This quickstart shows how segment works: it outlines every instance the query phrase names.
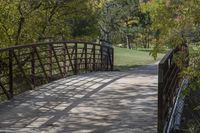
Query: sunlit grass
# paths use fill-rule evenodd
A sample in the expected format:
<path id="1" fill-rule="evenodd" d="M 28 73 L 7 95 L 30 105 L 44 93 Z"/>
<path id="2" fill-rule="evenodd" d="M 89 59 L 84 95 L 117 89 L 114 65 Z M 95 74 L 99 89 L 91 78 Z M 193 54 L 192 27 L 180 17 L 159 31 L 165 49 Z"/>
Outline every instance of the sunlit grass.
<path id="1" fill-rule="evenodd" d="M 115 52 L 114 52 L 115 54 L 114 59 L 115 69 L 123 70 L 126 69 L 139 66 L 155 63 L 156 62 L 162 58 L 164 54 L 158 54 L 158 57 L 155 61 L 153 57 L 149 54 L 150 52 L 149 50 L 145 51 L 146 50 L 139 51 L 141 50 L 131 50 L 124 48 L 120 48 L 116 47 L 114 48 Z"/>

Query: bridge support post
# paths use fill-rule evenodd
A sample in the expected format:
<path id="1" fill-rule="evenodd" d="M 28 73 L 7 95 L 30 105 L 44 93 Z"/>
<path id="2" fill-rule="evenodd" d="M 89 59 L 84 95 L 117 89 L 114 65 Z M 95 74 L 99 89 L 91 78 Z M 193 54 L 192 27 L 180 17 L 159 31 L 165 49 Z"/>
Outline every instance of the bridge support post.
<path id="1" fill-rule="evenodd" d="M 10 93 L 9 98 L 13 98 L 13 50 L 9 50 L 9 95 Z"/>
<path id="2" fill-rule="evenodd" d="M 103 47 L 101 45 L 100 50 L 100 60 L 101 62 L 100 61 L 101 69 L 102 71 L 103 69 Z"/>
<path id="3" fill-rule="evenodd" d="M 78 73 L 77 70 L 78 67 L 77 64 L 78 66 L 77 61 L 77 44 L 76 42 L 74 47 L 75 49 L 74 62 L 74 74 L 76 75 Z"/>
<path id="4" fill-rule="evenodd" d="M 48 58 L 49 66 L 48 64 L 49 70 L 49 77 L 51 80 L 52 76 L 52 48 L 50 43 L 48 46 L 48 50 L 49 54 L 48 52 L 49 56 L 49 60 Z"/>
<path id="5" fill-rule="evenodd" d="M 93 71 L 97 70 L 96 69 L 96 60 L 95 56 L 96 52 L 95 53 L 96 49 L 95 45 L 93 45 Z"/>
<path id="6" fill-rule="evenodd" d="M 88 70 L 88 64 L 87 51 L 87 43 L 84 43 L 85 51 L 85 72 L 89 71 Z"/>
<path id="7" fill-rule="evenodd" d="M 114 67 L 114 48 L 110 49 L 112 50 L 111 55 L 112 59 L 111 57 L 111 71 L 113 71 Z"/>
<path id="8" fill-rule="evenodd" d="M 109 48 L 107 48 L 107 56 L 106 60 L 107 58 L 106 65 L 106 71 L 110 70 L 109 69 L 109 65 L 110 55 Z"/>
<path id="9" fill-rule="evenodd" d="M 35 87 L 35 54 L 33 48 L 31 48 L 32 52 L 31 50 L 31 78 L 33 86 Z"/>
<path id="10" fill-rule="evenodd" d="M 64 53 L 63 57 L 64 55 L 63 59 L 64 57 L 63 64 L 63 72 L 65 77 L 67 73 L 66 67 L 67 67 L 66 61 L 67 63 L 66 58 L 66 56 L 67 54 L 65 45 L 67 44 L 63 44 L 63 55 Z"/>
<path id="11" fill-rule="evenodd" d="M 162 112 L 163 104 L 162 106 L 163 102 L 163 93 L 162 95 L 163 91 L 163 69 L 162 71 L 163 67 L 162 64 L 159 64 L 158 75 L 158 100 L 159 98 L 158 103 L 158 119 L 157 123 L 158 129 L 158 133 L 162 133 L 164 131 L 162 131 L 164 127 L 163 120 L 163 110 Z"/>

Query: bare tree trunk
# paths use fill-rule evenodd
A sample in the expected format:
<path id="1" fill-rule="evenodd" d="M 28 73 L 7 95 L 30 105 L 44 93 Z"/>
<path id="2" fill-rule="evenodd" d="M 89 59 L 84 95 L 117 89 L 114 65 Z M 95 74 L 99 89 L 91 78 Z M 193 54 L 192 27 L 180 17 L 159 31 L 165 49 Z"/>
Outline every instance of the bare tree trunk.
<path id="1" fill-rule="evenodd" d="M 129 35 L 126 35 L 126 44 L 128 49 L 132 49 L 130 44 L 130 40 Z"/>
<path id="2" fill-rule="evenodd" d="M 147 47 L 150 48 L 149 41 L 149 31 L 148 29 L 147 38 Z"/>
<path id="3" fill-rule="evenodd" d="M 18 45 L 20 40 L 21 33 L 25 20 L 23 12 L 22 14 L 21 4 L 21 0 L 18 6 L 18 10 L 20 14 L 20 16 L 18 24 L 17 34 L 15 40 L 15 45 Z"/>
<path id="4" fill-rule="evenodd" d="M 128 49 L 131 49 L 130 43 L 130 39 L 128 34 L 128 30 L 126 33 L 126 45 Z M 128 20 L 125 21 L 126 23 L 127 30 L 129 28 L 128 24 Z"/>

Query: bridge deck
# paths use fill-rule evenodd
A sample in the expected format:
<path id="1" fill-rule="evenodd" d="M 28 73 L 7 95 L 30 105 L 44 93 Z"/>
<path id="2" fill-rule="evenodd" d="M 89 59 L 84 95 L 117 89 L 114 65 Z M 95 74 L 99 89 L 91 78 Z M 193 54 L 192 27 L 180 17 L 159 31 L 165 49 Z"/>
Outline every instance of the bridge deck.
<path id="1" fill-rule="evenodd" d="M 35 133 L 42 132 L 55 133 L 59 132 L 70 133 L 152 133 L 156 132 L 157 125 L 157 66 L 154 65 L 137 68 L 126 72 L 100 72 L 81 75 L 59 80 L 40 87 L 36 90 L 27 92 L 16 97 L 12 100 L 0 105 L 0 131 L 15 132 L 37 132 Z"/>

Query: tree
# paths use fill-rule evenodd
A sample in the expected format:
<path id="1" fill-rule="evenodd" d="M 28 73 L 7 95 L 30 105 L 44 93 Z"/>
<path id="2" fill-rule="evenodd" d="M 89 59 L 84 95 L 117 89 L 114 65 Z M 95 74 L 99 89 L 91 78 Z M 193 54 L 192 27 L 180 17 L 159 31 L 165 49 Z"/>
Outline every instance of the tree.
<path id="1" fill-rule="evenodd" d="M 189 85 L 187 89 L 185 89 L 184 94 L 188 94 L 192 91 L 199 89 L 200 83 L 200 65 L 199 61 L 200 53 L 200 41 L 199 37 L 200 33 L 200 18 L 199 14 L 200 10 L 200 1 L 196 0 L 189 0 L 191 1 L 186 0 L 176 1 L 172 0 L 162 1 L 159 2 L 155 0 L 151 0 L 153 1 L 147 3 L 145 9 L 150 12 L 153 23 L 151 28 L 153 29 L 156 34 L 156 38 L 155 49 L 152 55 L 156 56 L 156 53 L 163 47 L 168 47 L 173 48 L 177 47 L 181 45 L 189 45 L 190 51 L 190 56 L 189 54 L 190 61 L 189 66 L 185 66 L 183 60 L 187 57 L 186 53 L 181 52 L 181 55 L 178 54 L 174 56 L 174 60 L 179 63 L 178 65 L 181 71 L 180 77 L 187 77 L 188 81 L 189 81 Z M 192 121 L 197 127 L 197 131 L 198 133 L 200 128 L 199 125 L 200 121 L 199 114 L 199 104 L 195 109 L 198 113 Z"/>
<path id="2" fill-rule="evenodd" d="M 83 36 L 86 36 L 85 39 L 92 38 L 88 36 L 96 37 L 97 31 L 95 25 L 96 21 L 95 12 L 90 8 L 90 4 L 91 0 L 76 0 L 78 1 L 71 0 L 65 1 L 67 0 L 50 0 L 46 1 L 40 0 L 22 0 L 8 1 L 0 0 L 0 30 L 1 34 L 0 36 L 1 42 L 0 40 L 1 47 L 6 47 L 12 45 L 16 45 L 24 43 L 30 43 L 40 41 L 42 38 L 51 37 L 58 39 L 71 39 L 82 38 L 79 36 L 74 37 L 74 28 L 72 23 L 75 19 L 75 22 L 79 21 L 82 23 L 76 23 L 75 27 L 76 26 L 80 28 L 84 28 L 84 23 L 87 22 L 87 26 L 90 31 L 90 35 L 88 32 Z M 83 35 L 86 32 L 82 32 Z"/>
<path id="3" fill-rule="evenodd" d="M 144 13 L 141 12 L 140 8 L 140 4 L 139 0 L 117 0 L 113 1 L 110 1 L 104 4 L 103 8 L 103 12 L 100 19 L 99 18 L 99 23 L 101 30 L 105 34 L 108 36 L 108 33 L 110 37 L 114 42 L 120 40 L 122 41 L 125 40 L 127 48 L 131 49 L 132 47 L 130 43 L 130 41 L 134 38 L 135 34 L 139 31 L 142 25 L 140 25 L 141 21 L 145 21 L 146 19 Z"/>

